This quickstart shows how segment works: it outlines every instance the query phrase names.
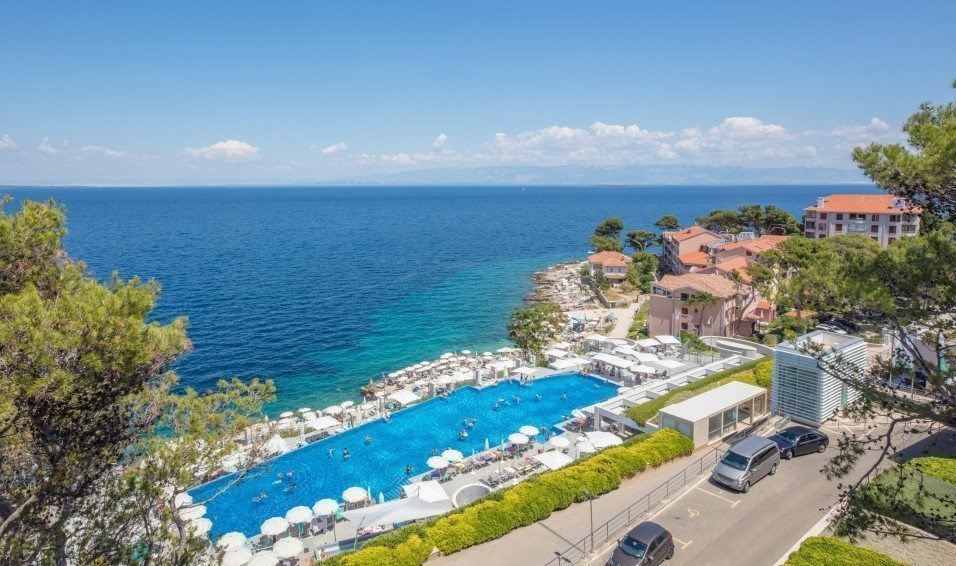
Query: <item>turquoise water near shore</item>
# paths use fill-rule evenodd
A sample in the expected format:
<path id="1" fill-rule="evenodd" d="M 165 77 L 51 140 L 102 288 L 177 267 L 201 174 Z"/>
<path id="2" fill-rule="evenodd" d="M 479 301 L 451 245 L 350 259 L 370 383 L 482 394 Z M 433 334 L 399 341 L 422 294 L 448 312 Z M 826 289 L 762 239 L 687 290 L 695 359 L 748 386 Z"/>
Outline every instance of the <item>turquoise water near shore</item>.
<path id="1" fill-rule="evenodd" d="M 175 364 L 183 384 L 202 389 L 212 386 L 217 378 L 265 376 L 275 379 L 279 396 L 270 413 L 305 406 L 320 407 L 358 396 L 357 388 L 371 377 L 456 349 L 486 350 L 506 344 L 504 327 L 510 312 L 532 288 L 531 273 L 557 261 L 583 257 L 587 252 L 586 240 L 595 224 L 608 215 L 622 216 L 628 229 L 650 229 L 662 214 L 676 214 L 684 224 L 712 209 L 756 202 L 781 206 L 797 215 L 818 196 L 839 192 L 873 192 L 870 186 L 812 186 L 670 187 L 399 187 L 13 188 L 0 190 L 19 199 L 56 199 L 66 205 L 70 227 L 65 246 L 71 255 L 87 262 L 93 275 L 107 278 L 111 272 L 157 278 L 164 290 L 154 316 L 161 320 L 188 315 L 195 349 Z"/>

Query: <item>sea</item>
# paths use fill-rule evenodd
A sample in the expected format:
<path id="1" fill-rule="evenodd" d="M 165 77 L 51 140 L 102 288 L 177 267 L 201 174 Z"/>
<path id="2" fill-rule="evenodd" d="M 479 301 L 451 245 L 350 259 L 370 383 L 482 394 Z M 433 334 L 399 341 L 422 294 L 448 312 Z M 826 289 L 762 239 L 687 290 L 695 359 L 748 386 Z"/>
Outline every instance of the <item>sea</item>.
<path id="1" fill-rule="evenodd" d="M 586 256 L 592 228 L 606 216 L 620 216 L 628 229 L 654 229 L 653 222 L 664 214 L 675 214 L 684 225 L 711 210 L 753 203 L 775 204 L 800 217 L 802 209 L 827 194 L 876 192 L 869 186 L 687 186 L 335 187 L 3 188 L 0 192 L 14 197 L 10 212 L 24 199 L 54 199 L 66 206 L 69 229 L 64 245 L 71 257 L 84 261 L 93 277 L 138 276 L 158 280 L 163 290 L 152 317 L 163 322 L 186 315 L 194 348 L 174 364 L 182 385 L 205 391 L 223 377 L 266 377 L 275 380 L 278 399 L 267 408 L 271 414 L 303 407 L 320 408 L 349 399 L 360 399 L 359 387 L 384 373 L 455 350 L 485 351 L 507 345 L 505 328 L 511 312 L 532 289 L 532 274 L 554 263 Z"/>

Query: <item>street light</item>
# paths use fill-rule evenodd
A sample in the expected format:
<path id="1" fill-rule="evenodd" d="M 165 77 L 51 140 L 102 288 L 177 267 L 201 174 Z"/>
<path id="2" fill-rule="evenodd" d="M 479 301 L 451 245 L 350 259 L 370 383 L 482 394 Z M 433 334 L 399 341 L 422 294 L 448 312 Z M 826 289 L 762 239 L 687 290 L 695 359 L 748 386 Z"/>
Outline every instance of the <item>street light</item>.
<path id="1" fill-rule="evenodd" d="M 593 500 L 597 498 L 588 490 L 584 490 L 584 494 L 588 499 L 589 503 L 590 521 L 590 529 L 591 551 L 593 554 L 594 546 L 594 542 L 593 535 L 594 531 L 593 518 Z"/>

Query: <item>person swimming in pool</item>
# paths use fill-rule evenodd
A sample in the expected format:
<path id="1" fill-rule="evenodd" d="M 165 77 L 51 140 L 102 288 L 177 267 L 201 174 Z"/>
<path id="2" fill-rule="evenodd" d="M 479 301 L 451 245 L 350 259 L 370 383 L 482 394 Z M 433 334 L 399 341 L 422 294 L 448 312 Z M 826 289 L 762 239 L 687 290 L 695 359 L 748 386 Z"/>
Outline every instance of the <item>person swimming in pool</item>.
<path id="1" fill-rule="evenodd" d="M 329 447 L 328 450 L 328 456 L 330 459 L 334 457 L 334 449 L 331 447 Z"/>
<path id="2" fill-rule="evenodd" d="M 348 460 L 350 457 L 350 451 L 347 447 L 342 449 L 342 456 L 343 460 Z"/>
<path id="3" fill-rule="evenodd" d="M 366 435 L 364 439 L 364 443 L 367 445 L 371 444 L 372 440 L 372 439 L 371 435 Z"/>
<path id="4" fill-rule="evenodd" d="M 567 399 L 568 397 L 568 395 L 566 391 L 561 393 L 561 399 Z"/>
<path id="5" fill-rule="evenodd" d="M 256 495 L 253 499 L 253 503 L 258 503 L 268 498 L 268 494 L 265 492 L 260 492 L 260 493 Z"/>
<path id="6" fill-rule="evenodd" d="M 535 400 L 538 401 L 542 400 L 542 398 L 541 394 L 535 394 Z"/>
<path id="7" fill-rule="evenodd" d="M 513 396 L 513 400 L 514 400 L 516 404 L 520 404 L 521 399 L 519 395 L 517 395 L 517 394 Z"/>
<path id="8" fill-rule="evenodd" d="M 407 464 L 405 468 L 405 473 L 407 476 L 411 476 L 414 472 L 414 468 L 411 464 Z"/>

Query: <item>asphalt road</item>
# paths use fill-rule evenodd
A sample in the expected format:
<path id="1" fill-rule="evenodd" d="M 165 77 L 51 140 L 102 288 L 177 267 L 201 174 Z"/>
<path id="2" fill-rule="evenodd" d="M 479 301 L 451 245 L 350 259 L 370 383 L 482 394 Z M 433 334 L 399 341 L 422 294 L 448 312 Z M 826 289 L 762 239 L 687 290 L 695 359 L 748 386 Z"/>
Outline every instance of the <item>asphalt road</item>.
<path id="1" fill-rule="evenodd" d="M 827 481 L 819 472 L 833 449 L 826 452 L 796 457 L 789 461 L 782 461 L 775 475 L 765 477 L 744 494 L 727 489 L 705 478 L 659 513 L 653 519 L 671 531 L 677 548 L 674 557 L 667 565 L 735 564 L 758 565 L 772 565 L 839 500 L 836 484 Z M 609 548 L 591 563 L 603 564 L 611 554 Z"/>

